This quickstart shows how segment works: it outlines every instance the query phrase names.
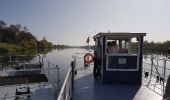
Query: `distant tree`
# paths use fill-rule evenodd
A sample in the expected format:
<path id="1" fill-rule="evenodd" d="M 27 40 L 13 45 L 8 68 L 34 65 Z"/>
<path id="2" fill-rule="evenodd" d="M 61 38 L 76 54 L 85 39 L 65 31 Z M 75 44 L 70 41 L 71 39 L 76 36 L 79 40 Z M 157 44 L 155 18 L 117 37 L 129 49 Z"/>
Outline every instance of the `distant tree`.
<path id="1" fill-rule="evenodd" d="M 12 44 L 16 44 L 17 39 L 17 35 L 14 33 L 16 32 L 14 32 L 9 29 L 5 29 L 0 32 L 1 34 L 1 42 L 6 43 Z"/>
<path id="2" fill-rule="evenodd" d="M 28 32 L 28 28 L 25 26 L 24 25 L 23 30 L 24 32 Z"/>
<path id="3" fill-rule="evenodd" d="M 0 48 L 0 54 L 1 56 L 7 54 L 8 52 L 9 51 L 5 48 Z"/>
<path id="4" fill-rule="evenodd" d="M 43 49 L 53 48 L 53 44 L 50 42 L 49 42 L 45 39 L 38 41 L 38 48 Z"/>
<path id="5" fill-rule="evenodd" d="M 45 49 L 47 44 L 46 45 L 47 41 L 45 40 L 41 40 L 39 41 L 38 42 L 38 48 L 41 49 Z"/>
<path id="6" fill-rule="evenodd" d="M 29 32 L 27 32 L 21 31 L 19 35 L 18 36 L 18 41 L 20 42 L 24 40 L 28 40 L 33 39 L 37 41 L 36 37 Z"/>
<path id="7" fill-rule="evenodd" d="M 22 30 L 22 26 L 19 24 L 14 25 L 19 29 L 20 32 Z"/>
<path id="8" fill-rule="evenodd" d="M 57 45 L 53 45 L 53 48 L 56 49 L 57 47 Z"/>
<path id="9" fill-rule="evenodd" d="M 12 25 L 9 26 L 9 29 L 14 32 L 16 33 L 20 32 L 20 30 L 17 26 L 12 24 Z"/>
<path id="10" fill-rule="evenodd" d="M 53 45 L 53 47 L 54 49 L 59 48 L 59 49 L 62 48 L 69 48 L 71 46 L 65 45 Z"/>
<path id="11" fill-rule="evenodd" d="M 28 40 L 23 40 L 20 45 L 23 47 L 24 47 L 25 50 L 36 50 L 37 48 L 37 44 L 36 40 L 32 39 Z"/>
<path id="12" fill-rule="evenodd" d="M 0 20 L 0 28 L 3 28 L 7 26 L 7 25 L 4 21 Z"/>
<path id="13" fill-rule="evenodd" d="M 53 46 L 52 42 L 48 42 L 48 48 L 53 48 Z"/>
<path id="14" fill-rule="evenodd" d="M 54 45 L 50 42 L 48 42 L 44 37 L 43 40 L 39 41 L 37 39 L 31 32 L 29 32 L 27 27 L 25 26 L 23 27 L 19 24 L 12 24 L 7 27 L 7 25 L 4 21 L 0 20 L 0 41 L 1 43 L 5 43 L 5 45 L 8 45 L 9 43 L 9 46 L 4 48 L 1 48 L 0 52 L 4 52 L 4 54 L 7 50 L 11 52 L 22 51 L 24 52 L 24 50 L 27 51 L 31 50 L 31 52 L 33 51 L 37 51 L 37 47 L 43 49 L 50 48 L 50 50 L 53 46 Z M 10 46 L 11 44 L 12 46 L 12 47 Z"/>

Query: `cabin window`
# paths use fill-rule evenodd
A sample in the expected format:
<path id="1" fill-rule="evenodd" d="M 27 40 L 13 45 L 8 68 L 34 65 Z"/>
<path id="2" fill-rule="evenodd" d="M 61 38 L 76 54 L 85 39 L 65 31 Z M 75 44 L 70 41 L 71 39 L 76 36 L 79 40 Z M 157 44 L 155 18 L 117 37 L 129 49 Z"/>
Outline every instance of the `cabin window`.
<path id="1" fill-rule="evenodd" d="M 106 51 L 108 54 L 117 53 L 119 53 L 119 45 L 117 40 L 107 40 Z"/>
<path id="2" fill-rule="evenodd" d="M 132 38 L 131 46 L 131 50 L 132 54 L 137 54 L 138 52 L 139 45 L 138 38 Z"/>
<path id="3" fill-rule="evenodd" d="M 106 58 L 107 56 L 106 61 L 107 59 L 106 63 L 107 67 L 106 65 L 107 70 L 124 70 L 128 71 L 126 70 L 133 71 L 131 70 L 135 71 L 138 70 L 137 63 L 138 56 L 136 55 L 140 52 L 138 50 L 139 46 L 138 41 L 139 43 L 139 39 L 135 38 L 125 37 L 118 37 L 117 39 L 114 37 L 110 38 L 109 36 L 106 40 Z"/>
<path id="4" fill-rule="evenodd" d="M 107 38 L 106 41 L 106 46 L 105 51 L 106 49 L 106 54 L 137 54 L 138 52 L 138 47 L 139 49 L 138 45 L 139 46 L 138 42 L 138 38 L 133 38 L 127 37 L 125 38 L 121 38 L 117 39 L 113 38 Z"/>
<path id="5" fill-rule="evenodd" d="M 128 53 L 128 51 L 129 47 L 128 49 L 129 43 L 128 42 L 130 41 L 124 40 L 120 40 L 121 45 L 119 46 L 120 48 L 119 52 L 122 53 Z"/>
<path id="6" fill-rule="evenodd" d="M 130 53 L 130 47 L 129 49 L 130 45 L 129 46 L 130 42 L 129 39 L 118 39 L 120 40 L 116 39 L 107 39 L 106 44 L 106 54 L 116 54 L 120 53 L 118 54 L 123 53 Z"/>

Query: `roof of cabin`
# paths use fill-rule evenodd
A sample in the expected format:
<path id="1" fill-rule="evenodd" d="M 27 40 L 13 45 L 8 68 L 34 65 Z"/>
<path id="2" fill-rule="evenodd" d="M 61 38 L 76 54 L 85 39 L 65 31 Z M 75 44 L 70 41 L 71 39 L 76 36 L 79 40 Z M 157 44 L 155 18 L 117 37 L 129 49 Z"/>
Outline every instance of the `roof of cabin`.
<path id="1" fill-rule="evenodd" d="M 95 39 L 96 38 L 104 36 L 110 37 L 114 37 L 112 36 L 117 37 L 133 37 L 146 36 L 146 33 L 136 33 L 122 32 L 116 32 L 104 33 L 103 32 L 96 34 L 93 38 Z"/>

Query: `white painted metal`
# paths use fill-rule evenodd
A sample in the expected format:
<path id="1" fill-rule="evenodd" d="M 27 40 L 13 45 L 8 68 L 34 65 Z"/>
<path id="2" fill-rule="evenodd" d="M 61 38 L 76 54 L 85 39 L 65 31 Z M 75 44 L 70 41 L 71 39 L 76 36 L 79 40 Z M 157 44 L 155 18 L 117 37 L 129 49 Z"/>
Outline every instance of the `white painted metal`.
<path id="1" fill-rule="evenodd" d="M 71 80 L 72 76 L 72 71 L 71 67 L 70 67 L 66 77 L 63 84 L 59 94 L 57 100 L 70 100 L 72 97 L 72 81 L 71 83 L 72 79 Z"/>

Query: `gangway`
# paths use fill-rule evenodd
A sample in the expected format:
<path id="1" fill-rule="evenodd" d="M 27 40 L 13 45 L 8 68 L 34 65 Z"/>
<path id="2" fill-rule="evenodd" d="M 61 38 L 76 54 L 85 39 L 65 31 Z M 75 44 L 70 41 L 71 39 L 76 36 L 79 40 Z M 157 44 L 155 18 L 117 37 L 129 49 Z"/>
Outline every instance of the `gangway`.
<path id="1" fill-rule="evenodd" d="M 1 58 L 3 58 L 1 64 L 3 64 L 2 70 L 0 72 L 0 100 L 9 99 L 18 99 L 18 97 L 21 98 L 30 97 L 31 100 L 53 100 L 58 97 L 57 96 L 60 89 L 60 80 L 59 71 L 60 69 L 58 65 L 56 65 L 49 61 L 44 57 L 40 55 L 35 55 L 31 56 L 25 55 L 14 55 L 10 56 L 5 56 Z M 16 69 L 17 66 L 21 65 L 22 64 L 21 68 L 20 69 Z M 26 90 L 29 90 L 30 92 L 29 94 Z M 24 64 L 25 66 L 22 65 Z M 26 92 L 21 92 L 24 91 Z"/>

